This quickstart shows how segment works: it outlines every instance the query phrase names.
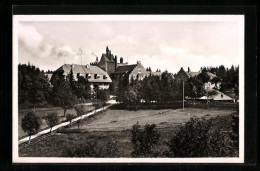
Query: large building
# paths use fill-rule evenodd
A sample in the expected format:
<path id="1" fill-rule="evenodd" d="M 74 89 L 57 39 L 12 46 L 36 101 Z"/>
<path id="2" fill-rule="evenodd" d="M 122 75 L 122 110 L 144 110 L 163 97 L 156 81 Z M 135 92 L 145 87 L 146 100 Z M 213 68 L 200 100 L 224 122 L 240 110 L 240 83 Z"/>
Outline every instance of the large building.
<path id="1" fill-rule="evenodd" d="M 65 77 L 69 75 L 71 71 L 71 68 L 76 82 L 77 81 L 79 76 L 86 78 L 90 84 L 90 86 L 92 89 L 93 91 L 93 88 L 98 86 L 101 89 L 108 89 L 109 87 L 109 85 L 112 81 L 109 75 L 104 71 L 98 67 L 97 66 L 85 65 L 68 64 L 64 64 L 53 73 L 54 74 L 60 71 L 63 71 L 63 74 Z"/>
<path id="2" fill-rule="evenodd" d="M 116 55 L 114 56 L 111 52 L 107 46 L 106 49 L 106 53 L 103 53 L 101 56 L 100 60 L 99 62 L 97 57 L 96 60 L 96 61 L 92 63 L 89 64 L 93 66 L 98 66 L 100 68 L 104 71 L 108 73 L 109 75 L 114 72 L 117 68 L 117 67 L 122 66 L 128 65 L 128 62 L 124 63 L 123 58 L 122 56 L 119 61 L 118 63 L 118 59 Z"/>

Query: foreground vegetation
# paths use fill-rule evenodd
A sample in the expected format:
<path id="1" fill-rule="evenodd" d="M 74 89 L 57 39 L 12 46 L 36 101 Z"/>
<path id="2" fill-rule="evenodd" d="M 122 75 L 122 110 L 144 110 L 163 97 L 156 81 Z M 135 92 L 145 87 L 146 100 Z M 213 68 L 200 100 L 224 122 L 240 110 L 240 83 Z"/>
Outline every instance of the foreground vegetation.
<path id="1" fill-rule="evenodd" d="M 191 116 L 191 120 L 181 121 L 185 124 L 179 124 L 175 125 L 170 123 L 166 126 L 162 126 L 168 123 L 154 124 L 151 122 L 147 122 L 147 124 L 136 122 L 133 125 L 126 129 L 118 129 L 117 125 L 115 125 L 114 129 L 103 129 L 102 131 L 87 129 L 83 127 L 97 121 L 108 113 L 101 113 L 90 118 L 78 129 L 76 125 L 63 131 L 57 132 L 55 136 L 49 137 L 36 144 L 34 144 L 26 148 L 19 149 L 19 156 L 44 157 L 210 157 L 238 157 L 238 112 L 231 111 L 227 114 L 218 116 L 216 115 L 205 115 L 201 117 L 197 117 Z M 158 117 L 164 117 L 162 116 L 167 113 L 163 113 Z M 171 117 L 176 117 L 176 115 Z"/>

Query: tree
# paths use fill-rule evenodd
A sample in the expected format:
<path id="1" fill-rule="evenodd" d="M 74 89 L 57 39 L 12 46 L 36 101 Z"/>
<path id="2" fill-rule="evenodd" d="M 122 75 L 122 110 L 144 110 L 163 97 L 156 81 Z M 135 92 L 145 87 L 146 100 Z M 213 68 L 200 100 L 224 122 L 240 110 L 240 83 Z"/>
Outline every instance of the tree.
<path id="1" fill-rule="evenodd" d="M 31 136 L 31 135 L 37 133 L 41 125 L 40 119 L 33 111 L 29 111 L 31 112 L 28 112 L 22 120 L 22 125 L 21 125 L 24 132 L 27 132 L 29 135 L 29 142 L 30 144 Z"/>
<path id="2" fill-rule="evenodd" d="M 71 125 L 72 120 L 72 118 L 73 120 L 75 116 L 72 114 L 68 113 L 66 116 L 66 120 L 71 122 L 70 123 Z"/>
<path id="3" fill-rule="evenodd" d="M 109 91 L 104 89 L 102 89 L 98 91 L 97 95 L 97 99 L 99 99 L 102 103 L 103 108 L 104 110 L 104 106 L 106 105 L 106 103 L 109 99 L 110 98 Z"/>
<path id="4" fill-rule="evenodd" d="M 46 117 L 46 119 L 47 123 L 50 128 L 50 133 L 51 131 L 53 126 L 57 125 L 59 122 L 58 114 L 55 112 L 51 112 L 53 113 L 49 113 Z"/>
<path id="5" fill-rule="evenodd" d="M 202 96 L 204 92 L 204 85 L 202 81 L 199 77 L 191 77 L 186 81 L 185 86 L 185 95 L 189 96 L 190 97 L 195 99 Z"/>
<path id="6" fill-rule="evenodd" d="M 56 106 L 61 106 L 64 111 L 64 117 L 65 117 L 67 109 L 68 109 L 72 108 L 75 104 L 76 102 L 76 98 L 74 94 L 73 94 L 70 86 L 66 80 L 65 80 L 62 72 L 57 72 L 59 73 L 55 73 L 55 74 L 52 78 L 53 86 L 53 90 L 52 94 L 51 103 Z"/>
<path id="7" fill-rule="evenodd" d="M 78 81 L 73 83 L 74 85 L 74 90 L 73 88 L 74 95 L 75 93 L 77 97 L 83 99 L 81 98 L 90 99 L 91 97 L 91 91 L 90 84 L 87 79 L 81 76 L 79 76 L 78 79 Z"/>
<path id="8" fill-rule="evenodd" d="M 82 115 L 84 115 L 86 111 L 84 106 L 83 105 L 79 105 L 74 107 L 77 113 L 77 116 L 80 117 L 81 117 L 80 120 L 77 121 L 78 125 L 78 130 L 79 128 L 82 117 Z"/>
<path id="9" fill-rule="evenodd" d="M 197 76 L 199 80 L 200 78 L 202 82 L 205 83 L 209 82 L 210 81 L 210 77 L 207 72 L 203 71 Z"/>
<path id="10" fill-rule="evenodd" d="M 93 105 L 95 108 L 94 114 L 95 112 L 96 114 L 96 110 L 102 106 L 102 102 L 98 99 L 93 99 Z"/>

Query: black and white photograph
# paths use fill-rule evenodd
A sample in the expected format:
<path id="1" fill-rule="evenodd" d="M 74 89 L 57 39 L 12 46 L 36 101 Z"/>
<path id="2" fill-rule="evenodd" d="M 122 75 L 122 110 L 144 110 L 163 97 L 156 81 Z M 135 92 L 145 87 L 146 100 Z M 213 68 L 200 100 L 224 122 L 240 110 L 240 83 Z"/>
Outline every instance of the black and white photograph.
<path id="1" fill-rule="evenodd" d="M 13 115 L 12 150 L 14 163 L 158 163 L 244 163 L 244 15 L 238 15 L 13 15 Z"/>

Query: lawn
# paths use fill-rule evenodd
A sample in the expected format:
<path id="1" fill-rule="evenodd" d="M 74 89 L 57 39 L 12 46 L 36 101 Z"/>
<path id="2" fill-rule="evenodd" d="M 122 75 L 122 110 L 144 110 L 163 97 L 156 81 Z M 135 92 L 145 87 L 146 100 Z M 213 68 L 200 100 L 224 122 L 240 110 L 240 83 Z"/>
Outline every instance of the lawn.
<path id="1" fill-rule="evenodd" d="M 66 117 L 62 117 L 64 116 L 64 110 L 61 108 L 53 108 L 49 107 L 51 108 L 35 108 L 35 111 L 36 113 L 41 119 L 42 124 L 41 125 L 40 130 L 43 130 L 49 127 L 48 126 L 46 123 L 45 119 L 43 119 L 45 115 L 46 116 L 52 112 L 57 112 L 59 117 L 59 122 L 62 122 L 66 120 Z M 27 132 L 26 134 L 22 129 L 21 124 L 21 122 L 23 118 L 30 110 L 28 109 L 22 109 L 24 110 L 19 110 L 18 115 L 18 131 L 19 139 L 23 138 L 23 137 L 27 136 Z M 76 112 L 74 108 L 72 109 L 68 109 L 66 112 L 66 114 L 70 113 L 75 115 L 76 117 Z M 92 106 L 85 106 L 86 110 L 92 110 L 95 108 Z"/>
<path id="2" fill-rule="evenodd" d="M 120 110 L 113 110 L 109 109 L 102 113 L 99 113 L 91 117 L 85 119 L 80 128 L 81 132 L 77 133 L 55 133 L 55 135 L 47 138 L 36 144 L 31 145 L 30 147 L 19 149 L 19 156 L 23 157 L 27 156 L 34 157 L 61 157 L 63 152 L 66 147 L 70 148 L 77 144 L 85 143 L 90 140 L 94 140 L 98 144 L 97 146 L 101 148 L 105 146 L 107 142 L 112 141 L 119 147 L 118 157 L 131 157 L 131 152 L 134 150 L 131 142 L 131 127 L 138 121 L 141 126 L 147 123 L 152 124 L 152 123 L 157 124 L 157 128 L 161 135 L 160 141 L 157 148 L 163 151 L 169 150 L 167 145 L 167 143 L 173 135 L 175 130 L 186 123 L 191 117 L 204 117 L 209 118 L 213 117 L 216 118 L 214 129 L 221 127 L 225 130 L 231 130 L 231 114 L 237 112 L 235 109 L 224 109 L 220 110 L 216 108 L 205 109 L 191 108 L 186 108 L 182 113 L 182 109 L 154 110 L 140 110 L 136 111 Z M 73 125 L 69 128 L 65 128 L 68 130 L 77 130 L 77 125 Z"/>

